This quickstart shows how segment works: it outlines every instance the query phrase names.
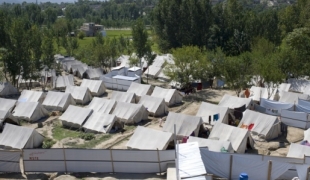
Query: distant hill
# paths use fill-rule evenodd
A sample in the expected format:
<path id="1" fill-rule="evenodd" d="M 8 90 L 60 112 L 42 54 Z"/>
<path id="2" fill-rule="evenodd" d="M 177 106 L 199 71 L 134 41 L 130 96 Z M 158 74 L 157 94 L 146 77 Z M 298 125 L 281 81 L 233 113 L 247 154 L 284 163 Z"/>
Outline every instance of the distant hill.
<path id="1" fill-rule="evenodd" d="M 10 3 L 21 3 L 25 1 L 28 3 L 34 3 L 37 1 L 35 0 L 0 0 L 0 4 L 5 3 L 3 2 Z M 71 3 L 76 1 L 78 0 L 38 0 L 38 3 L 43 2 L 41 3 L 47 2 L 58 3 L 65 2 L 69 2 Z"/>

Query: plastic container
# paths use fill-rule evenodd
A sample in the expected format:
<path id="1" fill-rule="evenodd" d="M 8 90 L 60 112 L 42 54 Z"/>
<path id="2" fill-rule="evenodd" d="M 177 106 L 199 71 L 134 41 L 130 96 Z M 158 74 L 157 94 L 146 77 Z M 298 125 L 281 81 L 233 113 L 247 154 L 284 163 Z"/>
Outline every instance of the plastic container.
<path id="1" fill-rule="evenodd" d="M 241 173 L 239 177 L 239 180 L 248 180 L 248 175 L 245 173 Z"/>

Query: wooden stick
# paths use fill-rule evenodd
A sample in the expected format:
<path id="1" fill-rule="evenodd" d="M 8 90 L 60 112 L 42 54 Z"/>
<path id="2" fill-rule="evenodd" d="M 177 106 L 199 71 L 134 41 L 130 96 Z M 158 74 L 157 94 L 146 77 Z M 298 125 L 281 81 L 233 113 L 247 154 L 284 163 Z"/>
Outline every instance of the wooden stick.
<path id="1" fill-rule="evenodd" d="M 160 161 L 160 157 L 158 147 L 157 149 L 157 154 L 159 167 L 159 172 L 161 173 L 162 172 L 161 167 Z"/>
<path id="2" fill-rule="evenodd" d="M 23 172 L 26 176 L 25 168 L 24 157 L 24 150 L 22 148 L 22 155 L 21 153 L 23 165 Z"/>
<path id="3" fill-rule="evenodd" d="M 65 167 L 66 175 L 67 173 L 67 169 L 66 156 L 64 148 L 64 146 L 62 146 L 64 159 Z"/>
<path id="4" fill-rule="evenodd" d="M 268 175 L 267 180 L 271 180 L 272 164 L 272 161 L 269 161 L 268 166 Z"/>
<path id="5" fill-rule="evenodd" d="M 231 180 L 232 178 L 232 167 L 233 159 L 233 155 L 230 155 L 230 165 L 229 178 Z"/>
<path id="6" fill-rule="evenodd" d="M 112 166 L 112 172 L 115 173 L 114 166 L 113 157 L 112 153 L 112 149 L 110 149 L 110 154 Z"/>

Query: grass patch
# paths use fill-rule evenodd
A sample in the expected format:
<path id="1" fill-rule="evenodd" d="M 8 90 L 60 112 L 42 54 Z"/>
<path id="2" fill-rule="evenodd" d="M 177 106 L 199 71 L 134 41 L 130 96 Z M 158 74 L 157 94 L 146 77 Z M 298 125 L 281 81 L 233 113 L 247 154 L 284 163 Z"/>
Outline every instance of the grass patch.
<path id="1" fill-rule="evenodd" d="M 121 36 L 126 37 L 132 37 L 132 31 L 130 30 L 106 30 L 107 37 L 109 37 L 113 38 L 113 37 L 117 38 Z"/>
<path id="2" fill-rule="evenodd" d="M 98 136 L 91 140 L 87 141 L 86 140 L 84 144 L 73 145 L 72 147 L 75 148 L 84 148 L 82 149 L 89 148 L 94 148 L 94 147 L 102 142 L 107 140 L 111 138 L 113 136 L 109 134 L 104 134 L 99 136 Z"/>
<path id="3" fill-rule="evenodd" d="M 136 126 L 132 125 L 131 126 L 125 125 L 124 128 L 125 131 L 130 131 L 136 128 Z"/>
<path id="4" fill-rule="evenodd" d="M 78 138 L 81 133 L 78 131 L 70 130 L 62 127 L 62 125 L 58 124 L 56 125 L 55 125 L 52 131 L 53 138 L 57 140 L 61 140 L 68 137 L 77 138 Z"/>

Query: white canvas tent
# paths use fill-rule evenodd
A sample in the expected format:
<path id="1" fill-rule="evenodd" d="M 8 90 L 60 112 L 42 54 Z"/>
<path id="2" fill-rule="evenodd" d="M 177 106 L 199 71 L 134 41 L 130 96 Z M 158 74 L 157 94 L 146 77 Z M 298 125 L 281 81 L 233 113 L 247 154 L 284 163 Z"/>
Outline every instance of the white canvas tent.
<path id="1" fill-rule="evenodd" d="M 66 111 L 59 117 L 59 120 L 61 120 L 63 125 L 69 127 L 79 128 L 82 126 L 92 113 L 93 111 L 92 109 L 84 108 L 76 106 L 70 105 Z"/>
<path id="2" fill-rule="evenodd" d="M 111 89 L 123 91 L 129 90 L 128 89 L 132 82 L 141 83 L 141 78 L 137 76 L 135 77 L 131 77 L 120 75 L 112 76 L 112 75 L 111 71 L 110 73 L 103 75 L 100 78 L 104 83 L 106 87 L 106 88 Z"/>
<path id="3" fill-rule="evenodd" d="M 9 124 L 6 124 L 2 133 L 0 136 L 0 148 L 7 149 L 18 149 L 31 148 L 35 148 L 39 147 L 42 143 L 44 139 L 44 137 L 35 130 L 36 129 L 25 127 L 17 126 Z"/>
<path id="4" fill-rule="evenodd" d="M 95 112 L 99 112 L 107 114 L 110 114 L 112 112 L 116 105 L 116 101 L 111 99 L 111 100 L 109 99 L 94 97 L 91 102 L 86 108 L 92 109 Z"/>
<path id="5" fill-rule="evenodd" d="M 176 135 L 186 136 L 190 136 L 193 132 L 195 136 L 198 136 L 199 131 L 202 124 L 202 120 L 201 117 L 194 116 L 177 113 L 171 112 L 169 112 L 165 123 L 163 126 L 163 131 L 168 132 L 174 133 L 174 125 L 176 125 Z"/>
<path id="6" fill-rule="evenodd" d="M 189 136 L 189 140 L 188 138 L 187 142 L 198 142 L 200 148 L 201 147 L 207 147 L 209 151 L 220 152 L 221 152 L 222 148 L 223 148 L 229 153 L 234 153 L 234 151 L 232 147 L 231 142 L 227 141 L 216 140 L 201 138 L 197 137 Z"/>
<path id="7" fill-rule="evenodd" d="M 125 92 L 113 91 L 111 95 L 110 99 L 112 99 L 119 102 L 134 103 L 136 102 L 135 94 L 133 93 Z"/>
<path id="8" fill-rule="evenodd" d="M 204 102 L 202 102 L 196 115 L 196 116 L 201 117 L 204 123 L 209 123 L 209 117 L 211 120 L 211 125 L 213 125 L 218 122 L 228 124 L 228 115 L 229 111 L 228 107 L 224 107 L 208 103 Z M 216 120 L 213 118 L 215 114 L 219 114 L 218 120 Z"/>
<path id="9" fill-rule="evenodd" d="M 127 68 L 123 66 L 116 66 L 118 67 L 113 67 L 111 70 L 111 72 L 112 76 L 121 75 L 125 76 L 127 71 Z"/>
<path id="10" fill-rule="evenodd" d="M 298 158 L 304 158 L 304 156 L 310 156 L 310 146 L 303 145 L 294 143 L 291 143 L 290 146 L 287 156 L 287 157 Z"/>
<path id="11" fill-rule="evenodd" d="M 294 104 L 287 103 L 275 101 L 270 100 L 266 99 L 261 99 L 260 104 L 261 107 L 266 108 L 266 113 L 272 115 L 276 115 L 276 116 L 280 115 L 282 110 L 293 110 L 294 108 Z"/>
<path id="12" fill-rule="evenodd" d="M 247 107 L 245 108 L 249 108 L 249 107 L 251 104 L 252 100 L 249 98 L 241 98 L 234 96 L 230 96 L 232 95 L 225 94 L 222 98 L 218 105 L 223 107 L 227 107 L 231 109 L 242 107 L 244 105 Z"/>
<path id="13" fill-rule="evenodd" d="M 36 102 L 22 102 L 18 103 L 13 112 L 12 111 L 13 116 L 20 120 L 26 120 L 31 122 L 35 122 L 41 119 L 41 118 L 46 117 L 49 115 L 48 112 L 40 103 Z"/>
<path id="14" fill-rule="evenodd" d="M 106 91 L 105 85 L 104 85 L 103 81 L 99 80 L 93 80 L 83 79 L 82 83 L 81 83 L 80 87 L 87 87 L 90 91 L 93 96 L 99 96 L 103 95 Z"/>
<path id="15" fill-rule="evenodd" d="M 2 130 L 4 123 L 7 123 L 19 125 L 19 123 L 18 119 L 17 119 L 8 111 L 0 110 L 0 129 Z"/>
<path id="16" fill-rule="evenodd" d="M 66 110 L 67 109 L 69 105 L 76 105 L 76 103 L 72 96 L 68 93 L 58 92 L 49 91 L 45 99 L 42 104 L 44 108 L 50 111 L 62 111 L 62 112 Z"/>
<path id="17" fill-rule="evenodd" d="M 145 127 L 139 126 L 138 126 L 129 140 L 126 146 L 130 149 L 150 150 L 166 150 L 169 144 L 173 139 L 173 134 L 169 132 L 165 132 Z"/>
<path id="18" fill-rule="evenodd" d="M 138 101 L 140 97 L 144 95 L 150 95 L 152 94 L 152 90 L 151 85 L 140 84 L 138 83 L 133 82 L 128 89 L 127 92 L 131 93 L 135 93 L 137 99 Z"/>
<path id="19" fill-rule="evenodd" d="M 235 152 L 240 153 L 244 153 L 246 149 L 248 137 L 250 139 L 250 143 L 253 143 L 248 130 L 236 127 L 235 127 L 221 123 L 216 123 L 213 127 L 213 128 L 209 136 L 209 139 L 225 141 L 230 141 Z"/>
<path id="20" fill-rule="evenodd" d="M 6 111 L 10 111 L 13 110 L 14 107 L 17 101 L 15 100 L 8 99 L 2 98 L 0 98 L 0 110 Z"/>
<path id="21" fill-rule="evenodd" d="M 79 104 L 86 104 L 91 101 L 92 97 L 90 90 L 86 87 L 72 86 L 67 86 L 66 89 L 65 93 L 70 93 L 78 105 Z"/>
<path id="22" fill-rule="evenodd" d="M 310 100 L 310 96 L 306 94 L 295 93 L 291 92 L 286 92 L 282 91 L 281 94 L 279 101 L 280 102 L 291 103 L 293 104 L 298 102 L 298 99 L 309 100 Z"/>
<path id="23" fill-rule="evenodd" d="M 101 78 L 99 77 L 103 75 L 103 70 L 100 68 L 90 68 L 85 71 L 84 76 L 85 78 L 94 80 L 98 80 Z"/>
<path id="24" fill-rule="evenodd" d="M 123 102 L 117 102 L 116 106 L 112 114 L 116 115 L 117 117 L 121 119 L 121 121 L 127 124 L 131 124 L 140 122 L 142 120 L 147 120 L 148 118 L 148 112 L 146 108 L 142 105 L 138 104 L 134 104 Z"/>
<path id="25" fill-rule="evenodd" d="M 67 75 L 65 76 L 59 76 L 57 77 L 56 86 L 55 88 L 58 89 L 64 89 L 68 86 L 74 86 L 74 77 L 71 75 Z"/>
<path id="26" fill-rule="evenodd" d="M 155 116 L 162 116 L 168 113 L 168 108 L 163 98 L 159 98 L 146 95 L 143 95 L 138 103 L 139 104 L 140 104 L 147 108 L 148 112 L 149 110 L 150 115 Z"/>
<path id="27" fill-rule="evenodd" d="M 150 65 L 152 66 L 147 66 L 149 67 L 145 70 L 144 75 L 151 78 L 157 78 L 160 73 L 162 70 L 162 68 L 154 65 Z"/>
<path id="28" fill-rule="evenodd" d="M 142 75 L 142 71 L 141 68 L 137 67 L 133 67 L 129 68 L 127 72 L 127 76 L 132 77 L 141 76 Z"/>
<path id="29" fill-rule="evenodd" d="M 42 103 L 44 99 L 44 95 L 43 92 L 35 91 L 27 90 L 23 90 L 21 93 L 20 98 L 19 96 L 18 102 L 38 102 Z"/>
<path id="30" fill-rule="evenodd" d="M 154 89 L 152 94 L 151 95 L 151 96 L 165 99 L 166 104 L 169 106 L 171 106 L 182 102 L 183 97 L 182 96 L 176 89 L 167 89 L 161 88 L 156 86 Z"/>
<path id="31" fill-rule="evenodd" d="M 301 92 L 303 92 L 308 91 L 306 90 L 310 88 L 310 81 L 305 79 L 296 79 L 290 78 L 292 79 L 288 79 L 288 83 L 290 83 L 291 84 L 290 89 L 290 91 Z"/>
<path id="32" fill-rule="evenodd" d="M 255 137 L 263 138 L 261 139 L 269 140 L 273 139 L 277 137 L 281 134 L 281 127 L 279 119 L 275 116 L 264 114 L 250 110 L 246 110 L 243 114 L 243 117 L 238 126 L 240 128 L 248 129 L 251 133 L 253 139 L 258 139 Z"/>
<path id="33" fill-rule="evenodd" d="M 260 87 L 252 86 L 250 90 L 250 97 L 248 97 L 255 101 L 260 101 L 261 97 L 262 98 L 268 99 L 268 90 L 269 89 Z"/>
<path id="34" fill-rule="evenodd" d="M 93 112 L 92 115 L 91 115 L 83 126 L 86 132 L 94 132 L 105 133 L 109 133 L 112 128 L 116 125 L 115 127 L 120 128 L 122 128 L 121 124 L 118 119 L 115 115 L 107 114 L 99 112 Z"/>
<path id="35" fill-rule="evenodd" d="M 310 126 L 310 118 L 308 113 L 304 112 L 299 112 L 286 110 L 282 110 L 281 113 L 281 122 L 287 125 L 288 126 L 290 126 L 304 129 L 308 129 Z"/>
<path id="36" fill-rule="evenodd" d="M 279 88 L 275 88 L 272 90 L 272 94 L 269 99 L 274 100 L 276 99 L 274 99 L 277 92 L 277 91 L 279 92 L 279 96 L 283 95 L 282 94 L 282 92 L 288 92 L 291 86 L 291 84 L 287 83 L 282 83 L 277 87 Z"/>
<path id="37" fill-rule="evenodd" d="M 0 82 L 0 97 L 4 97 L 14 95 L 20 94 L 19 93 L 18 89 L 14 87 L 11 83 L 7 82 Z"/>

